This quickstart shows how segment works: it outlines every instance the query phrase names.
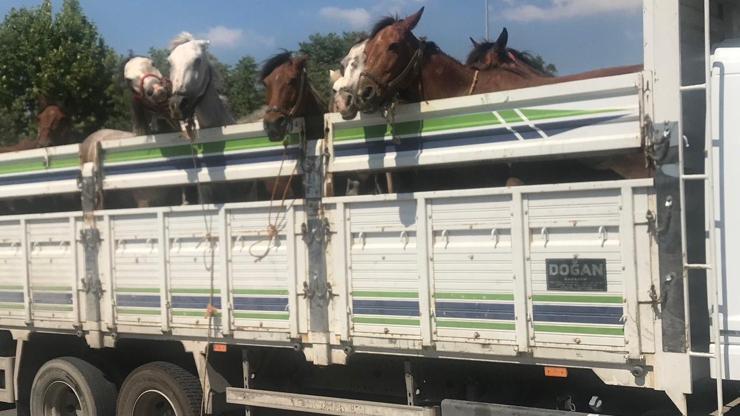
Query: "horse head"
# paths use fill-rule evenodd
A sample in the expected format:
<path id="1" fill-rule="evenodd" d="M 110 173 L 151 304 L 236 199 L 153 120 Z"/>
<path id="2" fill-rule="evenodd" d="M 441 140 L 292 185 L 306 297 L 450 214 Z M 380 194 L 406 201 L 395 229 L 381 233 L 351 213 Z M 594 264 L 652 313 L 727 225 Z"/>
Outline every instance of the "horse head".
<path id="1" fill-rule="evenodd" d="M 197 106 L 205 95 L 213 80 L 212 69 L 207 54 L 207 46 L 209 42 L 205 40 L 196 40 L 189 33 L 183 32 L 171 43 L 171 50 L 168 60 L 170 64 L 170 77 L 172 85 L 172 95 L 169 99 L 169 107 L 172 118 L 178 120 L 188 119 L 193 117 Z"/>
<path id="2" fill-rule="evenodd" d="M 535 66 L 533 62 L 535 58 L 531 54 L 507 47 L 508 39 L 508 32 L 505 27 L 495 42 L 485 41 L 479 42 L 470 37 L 473 47 L 466 60 L 466 65 L 480 71 L 499 69 L 503 69 L 517 74 L 525 78 L 538 77 L 552 77 L 552 75 Z"/>
<path id="3" fill-rule="evenodd" d="M 266 61 L 261 71 L 260 77 L 265 89 L 267 109 L 263 119 L 264 128 L 271 141 L 281 141 L 289 131 L 292 118 L 305 115 L 305 95 L 310 94 L 306 69 L 307 56 L 293 56 L 291 52 L 286 51 L 276 55 Z"/>
<path id="4" fill-rule="evenodd" d="M 424 11 L 423 6 L 419 11 L 401 20 L 389 21 L 385 19 L 378 23 L 373 30 L 365 48 L 366 61 L 364 70 L 361 74 L 358 85 L 358 105 L 361 110 L 367 112 L 373 112 L 381 105 L 392 99 L 399 89 L 408 86 L 418 71 L 422 63 L 422 43 L 413 35 L 412 30 L 416 27 Z"/>
<path id="5" fill-rule="evenodd" d="M 349 52 L 341 61 L 341 72 L 334 71 L 336 75 L 330 75 L 333 91 L 332 112 L 339 112 L 345 120 L 349 120 L 354 119 L 358 111 L 356 100 L 355 98 L 358 84 L 360 79 L 360 74 L 364 71 L 365 63 L 365 51 L 367 40 L 363 40 L 352 47 Z"/>
<path id="6" fill-rule="evenodd" d="M 137 99 L 145 103 L 146 106 L 153 109 L 167 108 L 167 104 L 170 94 L 170 88 L 168 80 L 162 76 L 161 72 L 154 65 L 151 59 L 144 57 L 134 57 L 127 61 L 124 67 L 124 78 Z"/>
<path id="7" fill-rule="evenodd" d="M 71 121 L 68 116 L 64 113 L 60 106 L 51 104 L 45 106 L 41 112 L 37 116 L 38 135 L 37 136 L 37 147 L 45 147 L 65 144 L 71 127 Z"/>

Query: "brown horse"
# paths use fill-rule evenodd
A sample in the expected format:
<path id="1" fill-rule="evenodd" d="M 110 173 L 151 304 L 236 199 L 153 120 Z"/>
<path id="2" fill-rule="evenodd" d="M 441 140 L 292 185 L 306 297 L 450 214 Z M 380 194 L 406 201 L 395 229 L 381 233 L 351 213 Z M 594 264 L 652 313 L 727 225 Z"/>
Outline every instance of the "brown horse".
<path id="1" fill-rule="evenodd" d="M 44 105 L 43 110 L 37 115 L 37 137 L 34 139 L 27 138 L 22 140 L 17 144 L 0 148 L 0 153 L 5 153 L 68 144 L 71 142 L 70 136 L 71 126 L 71 121 L 59 105 L 54 104 Z"/>
<path id="2" fill-rule="evenodd" d="M 306 118 L 306 129 L 311 129 L 320 134 L 321 130 L 317 132 L 314 123 L 319 118 L 323 128 L 323 116 L 327 111 L 327 106 L 318 95 L 308 79 L 306 65 L 308 58 L 302 55 L 295 56 L 290 52 L 285 51 L 274 56 L 265 62 L 261 71 L 260 78 L 265 88 L 266 103 L 267 107 L 263 120 L 263 126 L 271 141 L 281 141 L 288 134 L 293 118 Z"/>
<path id="3" fill-rule="evenodd" d="M 399 95 L 407 101 L 431 100 L 458 96 L 523 88 L 639 71 L 640 66 L 605 69 L 561 77 L 553 77 L 515 70 L 511 66 L 497 65 L 496 60 L 481 62 L 487 71 L 463 64 L 441 51 L 436 44 L 418 39 L 411 33 L 418 23 L 424 11 L 423 6 L 418 12 L 401 20 L 382 20 L 373 30 L 366 47 L 366 64 L 358 85 L 358 100 L 362 111 L 373 112 Z M 500 53 L 483 57 L 509 60 L 514 54 Z M 505 49 L 505 41 L 502 46 L 496 42 L 496 46 Z"/>

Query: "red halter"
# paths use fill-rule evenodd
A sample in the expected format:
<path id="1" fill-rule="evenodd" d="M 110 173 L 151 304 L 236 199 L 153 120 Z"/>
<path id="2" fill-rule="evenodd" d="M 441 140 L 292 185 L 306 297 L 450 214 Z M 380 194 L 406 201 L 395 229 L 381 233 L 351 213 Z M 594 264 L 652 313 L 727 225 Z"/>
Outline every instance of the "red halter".
<path id="1" fill-rule="evenodd" d="M 139 89 L 137 92 L 134 88 L 134 98 L 148 108 L 153 111 L 159 111 L 166 110 L 166 103 L 160 103 L 156 104 L 149 101 L 145 95 L 144 82 L 149 78 L 155 78 L 167 89 L 171 89 L 171 83 L 169 79 L 165 77 L 152 73 L 148 73 L 143 75 L 140 79 L 139 85 Z"/>

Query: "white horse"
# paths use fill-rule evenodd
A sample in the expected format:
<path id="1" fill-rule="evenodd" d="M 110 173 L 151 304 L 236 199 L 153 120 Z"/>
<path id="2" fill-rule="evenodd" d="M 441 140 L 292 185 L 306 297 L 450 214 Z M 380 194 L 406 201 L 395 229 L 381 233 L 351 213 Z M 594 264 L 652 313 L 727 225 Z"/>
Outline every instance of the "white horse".
<path id="1" fill-rule="evenodd" d="M 179 131 L 179 124 L 169 117 L 168 100 L 170 96 L 168 81 L 154 65 L 150 58 L 142 57 L 133 57 L 125 63 L 123 76 L 133 94 L 131 103 L 133 124 L 133 131 L 138 135 L 152 134 Z"/>
<path id="2" fill-rule="evenodd" d="M 207 52 L 208 40 L 197 40 L 189 33 L 183 32 L 172 41 L 170 47 L 171 52 L 168 58 L 170 65 L 170 77 L 172 84 L 172 96 L 169 101 L 169 109 L 173 118 L 179 120 L 189 120 L 194 117 L 197 121 L 200 128 L 218 127 L 234 124 L 234 119 L 219 95 L 217 89 L 218 75 L 209 60 Z"/>
<path id="3" fill-rule="evenodd" d="M 332 83 L 333 95 L 331 112 L 340 112 L 344 120 L 350 120 L 356 117 L 358 110 L 354 99 L 361 73 L 363 72 L 365 64 L 365 48 L 368 40 L 363 40 L 352 47 L 349 52 L 341 61 L 342 69 L 341 71 L 330 70 L 330 78 Z"/>

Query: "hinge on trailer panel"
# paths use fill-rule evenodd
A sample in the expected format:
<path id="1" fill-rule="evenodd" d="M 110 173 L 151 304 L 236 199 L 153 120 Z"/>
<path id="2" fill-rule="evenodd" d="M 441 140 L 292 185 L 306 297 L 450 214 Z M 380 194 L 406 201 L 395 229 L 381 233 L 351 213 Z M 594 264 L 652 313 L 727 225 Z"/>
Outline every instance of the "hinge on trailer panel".
<path id="1" fill-rule="evenodd" d="M 663 297 L 658 296 L 656 287 L 653 283 L 648 291 L 648 295 L 650 299 L 649 301 L 638 301 L 639 304 L 650 304 L 657 319 L 660 319 L 661 313 L 661 309 L 660 309 L 664 302 Z"/>
<path id="2" fill-rule="evenodd" d="M 649 232 L 655 236 L 656 238 L 664 233 L 668 229 L 671 222 L 673 202 L 672 198 L 669 194 L 665 200 L 666 214 L 661 222 L 652 210 L 648 210 L 646 214 L 646 219 L 648 223 L 648 228 Z"/>
<path id="3" fill-rule="evenodd" d="M 309 245 L 315 242 L 324 242 L 326 243 L 331 241 L 331 234 L 335 233 L 331 229 L 329 221 L 325 216 L 321 221 L 320 226 L 313 229 L 309 230 L 309 226 L 305 223 L 301 223 L 301 230 L 302 240 L 308 245 Z"/>
<path id="4" fill-rule="evenodd" d="M 664 160 L 668 153 L 670 146 L 672 130 L 670 125 L 668 123 L 664 123 L 663 129 L 659 132 L 654 126 L 651 120 L 647 118 L 643 126 L 643 134 L 646 139 L 645 148 L 644 150 L 647 158 L 648 167 L 650 163 L 658 165 Z"/>

